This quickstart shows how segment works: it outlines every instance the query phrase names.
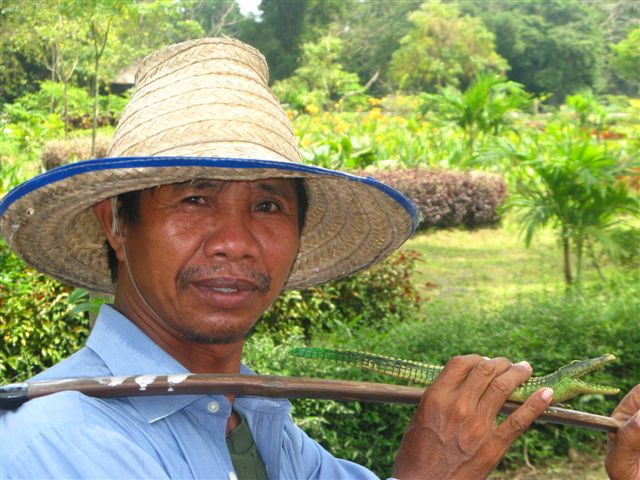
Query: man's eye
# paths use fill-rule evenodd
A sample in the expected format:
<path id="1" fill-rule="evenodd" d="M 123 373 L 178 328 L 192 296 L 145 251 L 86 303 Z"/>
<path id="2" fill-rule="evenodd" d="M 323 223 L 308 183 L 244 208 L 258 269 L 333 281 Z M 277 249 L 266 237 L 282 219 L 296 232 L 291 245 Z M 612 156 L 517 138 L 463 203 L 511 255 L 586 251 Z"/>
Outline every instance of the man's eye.
<path id="1" fill-rule="evenodd" d="M 263 201 L 258 204 L 257 208 L 259 211 L 266 212 L 276 212 L 282 210 L 281 206 L 277 203 L 272 201 Z"/>
<path id="2" fill-rule="evenodd" d="M 206 201 L 204 197 L 200 196 L 190 196 L 183 199 L 183 202 L 190 204 L 197 205 L 201 205 L 206 203 Z"/>

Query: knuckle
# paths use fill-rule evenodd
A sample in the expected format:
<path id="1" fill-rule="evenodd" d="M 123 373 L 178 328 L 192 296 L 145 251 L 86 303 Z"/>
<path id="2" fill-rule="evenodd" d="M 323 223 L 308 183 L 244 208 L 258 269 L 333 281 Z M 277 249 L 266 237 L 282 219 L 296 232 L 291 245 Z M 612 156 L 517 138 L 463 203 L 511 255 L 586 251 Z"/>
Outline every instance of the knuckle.
<path id="1" fill-rule="evenodd" d="M 509 396 L 512 392 L 514 388 L 504 377 L 498 377 L 493 380 L 491 384 L 493 389 L 504 395 Z"/>
<path id="2" fill-rule="evenodd" d="M 478 364 L 476 368 L 479 374 L 480 374 L 487 377 L 493 376 L 496 370 L 496 366 L 495 363 L 490 360 L 486 360 Z"/>
<path id="3" fill-rule="evenodd" d="M 519 415 L 510 415 L 507 420 L 510 430 L 514 432 L 523 432 L 529 427 L 530 423 L 525 419 Z"/>
<path id="4" fill-rule="evenodd" d="M 452 414 L 457 418 L 465 418 L 469 417 L 472 412 L 470 406 L 467 402 L 456 402 L 452 407 Z"/>
<path id="5" fill-rule="evenodd" d="M 468 362 L 468 359 L 464 356 L 453 356 L 447 363 L 449 366 L 455 369 L 458 369 L 466 366 Z"/>

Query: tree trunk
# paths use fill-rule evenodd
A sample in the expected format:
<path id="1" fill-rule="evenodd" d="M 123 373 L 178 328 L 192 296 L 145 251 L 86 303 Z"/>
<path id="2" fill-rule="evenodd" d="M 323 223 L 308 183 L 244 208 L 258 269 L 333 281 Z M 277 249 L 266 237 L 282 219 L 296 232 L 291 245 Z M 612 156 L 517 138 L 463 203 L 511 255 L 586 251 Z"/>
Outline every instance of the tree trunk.
<path id="1" fill-rule="evenodd" d="M 67 92 L 68 82 L 65 78 L 65 81 L 63 85 L 63 93 L 64 111 L 63 115 L 64 121 L 64 138 L 66 139 L 68 135 L 68 99 Z"/>
<path id="2" fill-rule="evenodd" d="M 575 282 L 578 286 L 580 283 L 582 271 L 583 249 L 583 242 L 582 238 L 578 238 L 576 242 L 576 273 Z"/>
<path id="3" fill-rule="evenodd" d="M 94 63 L 94 99 L 93 110 L 92 133 L 91 158 L 95 158 L 96 152 L 96 135 L 97 131 L 98 109 L 98 77 L 99 59 L 97 56 Z"/>
<path id="4" fill-rule="evenodd" d="M 564 266 L 564 273 L 565 283 L 567 287 L 572 286 L 573 280 L 571 269 L 570 246 L 570 240 L 567 235 L 563 231 L 562 242 L 563 246 Z"/>

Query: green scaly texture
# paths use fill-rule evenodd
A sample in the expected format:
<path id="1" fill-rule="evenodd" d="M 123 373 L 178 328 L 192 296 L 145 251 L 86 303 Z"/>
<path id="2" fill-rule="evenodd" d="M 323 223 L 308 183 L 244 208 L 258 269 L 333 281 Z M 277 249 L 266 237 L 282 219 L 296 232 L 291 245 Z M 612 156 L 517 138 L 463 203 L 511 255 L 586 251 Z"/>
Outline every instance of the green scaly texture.
<path id="1" fill-rule="evenodd" d="M 523 402 L 532 394 L 541 388 L 546 387 L 553 389 L 554 393 L 552 403 L 565 401 L 581 394 L 596 394 L 611 395 L 619 393 L 619 388 L 585 382 L 581 378 L 588 373 L 601 369 L 608 363 L 616 359 L 614 355 L 606 354 L 599 357 L 580 361 L 574 361 L 547 375 L 531 378 L 516 389 L 508 399 L 513 401 Z M 357 367 L 371 371 L 388 375 L 413 383 L 425 385 L 431 385 L 443 368 L 442 366 L 378 355 L 364 352 L 317 348 L 296 348 L 289 351 L 290 355 L 310 359 L 334 361 Z"/>

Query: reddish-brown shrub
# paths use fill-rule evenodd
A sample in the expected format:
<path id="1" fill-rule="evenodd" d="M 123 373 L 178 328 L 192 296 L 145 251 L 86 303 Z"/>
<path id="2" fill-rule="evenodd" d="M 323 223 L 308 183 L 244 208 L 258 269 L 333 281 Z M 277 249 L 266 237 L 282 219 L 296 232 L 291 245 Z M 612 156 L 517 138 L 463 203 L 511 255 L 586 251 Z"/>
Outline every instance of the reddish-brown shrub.
<path id="1" fill-rule="evenodd" d="M 493 225 L 500 221 L 498 210 L 506 197 L 506 185 L 503 178 L 497 175 L 480 172 L 464 172 L 440 170 L 408 169 L 359 172 L 378 179 L 399 190 L 415 202 L 422 214 L 420 228 L 446 228 L 464 226 L 470 228 Z"/>

